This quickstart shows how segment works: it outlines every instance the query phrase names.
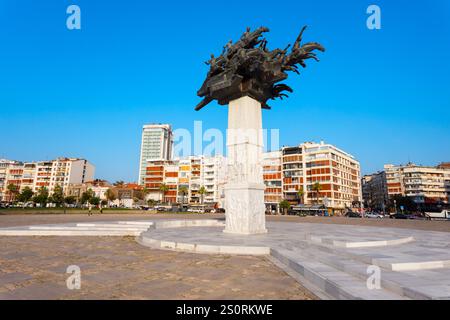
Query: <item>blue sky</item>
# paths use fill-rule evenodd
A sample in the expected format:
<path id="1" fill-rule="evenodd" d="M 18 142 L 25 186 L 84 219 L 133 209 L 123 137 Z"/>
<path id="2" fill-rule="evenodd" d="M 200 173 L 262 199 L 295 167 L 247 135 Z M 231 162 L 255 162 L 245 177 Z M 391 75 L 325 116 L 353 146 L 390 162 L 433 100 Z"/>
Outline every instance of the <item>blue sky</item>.
<path id="1" fill-rule="evenodd" d="M 212 52 L 218 54 L 229 39 L 237 40 L 248 25 L 253 28 L 263 25 L 272 29 L 267 35 L 270 48 L 281 47 L 293 42 L 303 24 L 309 25 L 303 40 L 320 42 L 327 48 L 319 64 L 311 60 L 301 76 L 292 75 L 286 82 L 295 90 L 288 100 L 271 102 L 272 110 L 263 112 L 264 128 L 280 128 L 281 145 L 292 145 L 305 141 L 327 141 L 355 155 L 361 162 L 363 173 L 379 170 L 386 163 L 404 163 L 410 160 L 427 166 L 450 160 L 450 3 L 446 0 L 424 1 L 326 1 L 322 0 L 308 1 L 169 1 L 159 2 L 135 0 L 122 1 L 84 0 L 63 1 L 0 0 L 0 127 L 3 133 L 0 142 L 0 157 L 28 161 L 54 158 L 60 156 L 86 157 L 97 166 L 96 176 L 114 181 L 119 179 L 132 181 L 137 179 L 141 128 L 144 123 L 171 123 L 174 128 L 192 129 L 195 120 L 203 120 L 203 128 L 226 129 L 227 109 L 214 103 L 197 113 L 193 109 L 200 99 L 195 95 L 208 70 L 204 63 Z M 66 29 L 66 7 L 71 4 L 80 5 L 82 17 L 82 30 Z M 382 12 L 382 30 L 366 29 L 366 8 L 371 4 L 379 5 Z"/>

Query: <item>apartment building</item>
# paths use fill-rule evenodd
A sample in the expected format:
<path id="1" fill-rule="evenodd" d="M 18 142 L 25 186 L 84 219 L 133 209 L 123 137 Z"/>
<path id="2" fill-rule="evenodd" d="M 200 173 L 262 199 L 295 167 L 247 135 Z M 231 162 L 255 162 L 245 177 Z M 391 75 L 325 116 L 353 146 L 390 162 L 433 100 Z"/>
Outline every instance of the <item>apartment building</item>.
<path id="1" fill-rule="evenodd" d="M 147 198 L 157 201 L 163 201 L 163 196 L 160 188 L 164 183 L 164 174 L 166 165 L 172 165 L 173 163 L 172 161 L 156 160 L 147 160 L 146 164 L 144 176 L 144 186 L 148 191 Z"/>
<path id="2" fill-rule="evenodd" d="M 386 181 L 386 174 L 383 170 L 374 174 L 366 175 L 362 178 L 362 193 L 365 206 L 374 210 L 385 211 L 388 204 L 388 189 Z"/>
<path id="3" fill-rule="evenodd" d="M 159 201 L 184 203 L 197 204 L 203 203 L 208 204 L 219 203 L 222 196 L 223 179 L 225 178 L 225 158 L 221 156 L 212 157 L 198 156 L 192 156 L 187 158 L 170 161 L 154 160 L 147 161 L 146 169 L 144 179 L 144 185 L 148 192 L 148 198 Z M 164 184 L 167 190 L 163 192 L 160 187 Z M 203 186 L 205 193 L 200 192 Z M 183 190 L 188 191 L 183 194 Z"/>
<path id="4" fill-rule="evenodd" d="M 266 208 L 268 212 L 277 213 L 279 209 L 278 210 L 278 205 L 283 199 L 283 194 L 282 161 L 281 153 L 282 152 L 278 151 L 263 153 L 262 165 L 263 167 L 263 175 L 264 183 L 266 187 L 264 196 Z"/>
<path id="5" fill-rule="evenodd" d="M 224 193 L 223 190 L 224 186 L 226 177 L 226 159 L 222 156 L 217 156 L 213 157 L 204 157 L 203 168 L 203 185 L 206 190 L 204 197 L 204 203 L 218 203 L 221 207 L 223 204 Z"/>
<path id="6" fill-rule="evenodd" d="M 63 192 L 66 191 L 69 184 L 80 184 L 94 179 L 95 167 L 85 159 L 71 158 L 60 158 L 50 161 L 44 161 L 36 163 L 36 177 L 33 191 L 37 191 L 42 186 L 48 188 L 50 195 L 54 190 L 54 188 L 58 185 L 63 188 Z"/>
<path id="7" fill-rule="evenodd" d="M 397 195 L 410 197 L 418 204 L 449 203 L 450 191 L 450 169 L 444 163 L 435 167 L 425 166 L 421 166 L 411 163 L 404 165 L 396 165 L 388 164 L 384 166 L 388 195 L 390 197 Z"/>
<path id="8" fill-rule="evenodd" d="M 20 191 L 21 183 L 21 179 L 23 171 L 23 162 L 2 159 L 0 162 L 0 201 L 7 201 L 5 202 L 13 201 L 15 195 L 11 194 L 8 190 L 8 185 L 15 185 Z"/>
<path id="9" fill-rule="evenodd" d="M 316 204 L 323 204 L 332 211 L 343 212 L 346 207 L 352 207 L 353 203 L 362 201 L 360 173 L 360 164 L 354 157 L 330 144 L 309 142 L 293 147 L 285 147 L 280 151 L 264 153 L 262 161 L 264 182 L 266 186 L 265 195 L 265 203 L 268 211 L 277 213 L 279 202 L 285 199 L 294 204 L 301 203 L 309 205 Z M 224 187 L 226 183 L 226 158 L 222 156 L 209 157 L 201 156 L 192 156 L 187 158 L 170 161 L 164 160 L 151 160 L 147 161 L 144 178 L 145 186 L 149 192 L 148 197 L 157 200 L 162 200 L 163 192 L 159 189 L 162 184 L 166 184 L 167 190 L 164 194 L 164 202 L 181 202 L 193 204 L 205 203 L 215 203 L 222 207 L 224 199 Z M 313 190 L 313 186 L 316 182 L 320 183 L 322 189 L 318 193 Z M 298 190 L 303 190 L 303 197 L 299 197 Z M 187 195 L 179 191 L 187 189 Z M 199 192 L 204 187 L 204 193 Z"/>
<path id="10" fill-rule="evenodd" d="M 164 192 L 164 201 L 166 202 L 173 203 L 177 202 L 178 196 L 178 180 L 179 168 L 178 163 L 173 162 L 175 163 L 171 163 L 164 166 L 164 177 L 163 181 L 166 187 L 167 187 L 167 191 Z"/>
<path id="11" fill-rule="evenodd" d="M 297 203 L 301 202 L 308 205 L 317 204 L 322 204 L 336 213 L 341 213 L 355 204 L 362 201 L 360 166 L 359 162 L 351 155 L 344 151 L 332 145 L 321 142 L 319 143 L 307 142 L 298 146 L 290 147 L 283 147 L 281 151 L 282 179 L 283 198 L 293 203 Z M 315 183 L 320 183 L 321 189 L 318 193 L 313 187 Z M 303 195 L 301 198 L 298 190 L 303 190 Z"/>
<path id="12" fill-rule="evenodd" d="M 91 181 L 94 177 L 95 167 L 85 159 L 71 158 L 59 158 L 55 160 L 35 162 L 26 162 L 24 163 L 15 161 L 11 162 L 2 162 L 0 166 L 0 189 L 1 201 L 12 201 L 12 196 L 8 194 L 6 187 L 11 184 L 16 185 L 21 192 L 25 187 L 29 187 L 32 191 L 36 192 L 42 187 L 46 187 L 50 194 L 53 193 L 55 186 L 58 185 L 62 187 L 65 194 L 70 184 L 81 184 L 87 181 Z"/>
<path id="13" fill-rule="evenodd" d="M 37 164 L 33 162 L 25 162 L 23 166 L 23 173 L 21 179 L 21 190 L 22 190 L 27 187 L 31 189 L 32 190 L 34 189 L 35 185 L 36 172 Z"/>
<path id="14" fill-rule="evenodd" d="M 146 171 L 147 161 L 153 161 L 157 160 L 162 161 L 170 161 L 172 158 L 172 154 L 173 136 L 171 126 L 168 124 L 149 124 L 142 127 L 142 133 L 139 172 L 139 184 L 144 186 Z"/>
<path id="15" fill-rule="evenodd" d="M 7 170 L 9 166 L 13 165 L 19 161 L 8 160 L 6 159 L 0 159 L 0 201 L 2 201 L 5 196 L 7 184 L 6 183 Z"/>

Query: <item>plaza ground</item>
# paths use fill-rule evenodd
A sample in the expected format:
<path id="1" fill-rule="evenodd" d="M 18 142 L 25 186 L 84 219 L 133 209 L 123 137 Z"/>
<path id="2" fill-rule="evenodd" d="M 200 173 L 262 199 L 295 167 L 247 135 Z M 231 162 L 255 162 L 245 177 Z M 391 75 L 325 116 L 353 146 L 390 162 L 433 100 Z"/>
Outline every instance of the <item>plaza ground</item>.
<path id="1" fill-rule="evenodd" d="M 264 257 L 220 255 L 204 255 L 156 250 L 141 246 L 131 237 L 0 237 L 0 299 L 289 299 L 306 300 L 315 299 L 315 296 Z M 134 220 L 167 217 L 166 215 L 153 215 L 131 214 L 123 215 L 111 214 L 88 216 L 75 214 L 67 215 L 53 214 L 55 215 L 0 215 L 0 227 L 37 224 L 97 220 Z M 70 265 L 77 265 L 81 268 L 82 285 L 80 290 L 68 290 L 66 286 L 67 273 L 66 268 Z M 172 215 L 176 217 L 205 218 L 208 216 Z"/>
<path id="2" fill-rule="evenodd" d="M 208 255 L 158 250 L 145 247 L 136 243 L 133 237 L 0 237 L 0 299 L 317 299 L 314 295 L 263 256 Z M 0 214 L 0 227 L 76 222 L 97 221 L 178 219 L 224 218 L 224 215 L 186 214 L 149 214 L 137 211 L 124 214 L 95 214 L 89 217 L 85 214 Z M 267 216 L 268 221 L 287 221 L 291 222 L 358 225 L 401 228 L 450 232 L 450 223 L 443 221 L 431 221 L 376 219 L 359 219 L 332 217 L 309 217 Z M 65 269 L 70 265 L 79 265 L 82 273 L 82 290 L 68 290 L 65 283 L 68 276 Z"/>

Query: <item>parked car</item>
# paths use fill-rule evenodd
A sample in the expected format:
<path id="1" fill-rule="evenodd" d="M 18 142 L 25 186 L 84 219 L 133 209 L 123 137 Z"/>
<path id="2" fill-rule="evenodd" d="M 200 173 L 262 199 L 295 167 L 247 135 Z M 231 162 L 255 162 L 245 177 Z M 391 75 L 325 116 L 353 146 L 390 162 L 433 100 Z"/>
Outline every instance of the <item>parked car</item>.
<path id="1" fill-rule="evenodd" d="M 408 219 L 410 218 L 406 215 L 401 213 L 394 213 L 396 214 L 391 214 L 390 217 L 392 219 Z"/>
<path id="2" fill-rule="evenodd" d="M 369 218 L 376 218 L 380 219 L 385 217 L 381 214 L 380 214 L 373 212 L 368 212 L 364 214 L 364 217 Z"/>
<path id="3" fill-rule="evenodd" d="M 345 217 L 354 218 L 361 218 L 361 215 L 358 213 L 352 211 L 348 211 L 345 215 Z"/>
<path id="4" fill-rule="evenodd" d="M 203 213 L 205 212 L 204 209 L 200 208 L 190 208 L 186 211 L 188 212 L 197 213 Z"/>
<path id="5" fill-rule="evenodd" d="M 441 219 L 450 219 L 450 210 L 443 210 L 440 212 L 425 212 L 425 216 L 428 220 Z"/>

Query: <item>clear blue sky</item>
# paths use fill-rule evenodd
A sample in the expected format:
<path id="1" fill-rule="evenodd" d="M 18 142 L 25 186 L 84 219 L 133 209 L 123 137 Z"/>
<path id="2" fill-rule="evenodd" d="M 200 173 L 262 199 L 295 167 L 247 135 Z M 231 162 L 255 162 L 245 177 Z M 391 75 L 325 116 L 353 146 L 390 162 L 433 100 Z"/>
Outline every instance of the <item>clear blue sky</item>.
<path id="1" fill-rule="evenodd" d="M 192 128 L 194 120 L 202 120 L 204 128 L 226 129 L 226 108 L 212 104 L 200 112 L 195 112 L 194 107 L 200 99 L 195 95 L 208 69 L 203 63 L 212 52 L 218 54 L 229 39 L 237 40 L 246 27 L 268 26 L 272 31 L 267 35 L 270 48 L 281 47 L 294 40 L 303 24 L 310 25 L 303 40 L 320 42 L 327 48 L 319 64 L 309 60 L 308 67 L 300 77 L 293 75 L 287 82 L 295 91 L 288 100 L 272 102 L 273 110 L 263 112 L 264 128 L 280 128 L 281 145 L 291 145 L 306 141 L 325 140 L 355 155 L 360 160 L 364 174 L 382 168 L 384 163 L 404 163 L 409 160 L 428 165 L 450 160 L 450 7 L 449 0 L 421 1 L 363 1 L 265 1 L 157 1 L 55 0 L 51 1 L 17 0 L 0 0 L 0 156 L 24 161 L 54 158 L 60 156 L 86 157 L 97 166 L 96 177 L 119 180 L 137 180 L 141 126 L 151 122 L 171 123 L 174 128 Z M 366 28 L 366 7 L 374 2 L 382 9 L 382 29 L 374 32 Z M 69 31 L 66 27 L 66 7 L 71 4 L 80 5 L 82 13 L 82 30 Z"/>

